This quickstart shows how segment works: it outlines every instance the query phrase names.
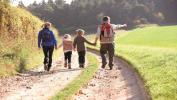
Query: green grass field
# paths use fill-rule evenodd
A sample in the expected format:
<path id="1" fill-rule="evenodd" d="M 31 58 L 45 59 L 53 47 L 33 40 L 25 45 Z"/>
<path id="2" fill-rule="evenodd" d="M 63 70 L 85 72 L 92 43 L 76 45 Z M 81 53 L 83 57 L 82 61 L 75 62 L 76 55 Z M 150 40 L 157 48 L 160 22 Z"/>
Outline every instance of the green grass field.
<path id="1" fill-rule="evenodd" d="M 145 86 L 146 86 L 153 100 L 177 100 L 177 26 L 170 26 L 158 27 L 152 26 L 154 27 L 149 27 L 140 29 L 136 29 L 128 32 L 126 35 L 119 38 L 116 38 L 116 54 L 123 57 L 132 63 L 137 71 L 138 71 L 143 78 L 145 82 Z"/>
<path id="2" fill-rule="evenodd" d="M 157 26 L 151 26 L 153 27 L 139 28 L 126 32 L 122 32 L 124 33 L 118 31 L 115 40 L 115 47 L 116 55 L 122 57 L 131 63 L 144 80 L 145 84 L 145 86 L 153 100 L 177 100 L 177 26 L 165 26 L 161 27 Z M 93 39 L 93 36 L 89 36 L 89 38 L 92 37 Z"/>

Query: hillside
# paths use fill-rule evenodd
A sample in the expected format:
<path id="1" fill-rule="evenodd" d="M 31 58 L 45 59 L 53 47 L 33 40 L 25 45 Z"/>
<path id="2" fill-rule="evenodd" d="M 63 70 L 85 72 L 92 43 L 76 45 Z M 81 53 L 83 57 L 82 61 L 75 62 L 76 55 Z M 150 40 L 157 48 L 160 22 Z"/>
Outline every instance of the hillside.
<path id="1" fill-rule="evenodd" d="M 43 22 L 44 21 L 42 21 L 27 11 L 23 9 L 15 7 L 9 6 L 11 5 L 1 3 L 0 8 L 0 55 L 0 66 L 1 64 L 0 71 L 0 76 L 12 75 L 30 68 L 38 66 L 40 63 L 41 65 L 43 54 L 42 56 L 42 51 L 40 52 L 37 47 L 37 34 L 40 29 L 41 29 Z M 56 33 L 57 33 L 56 29 L 55 32 Z"/>

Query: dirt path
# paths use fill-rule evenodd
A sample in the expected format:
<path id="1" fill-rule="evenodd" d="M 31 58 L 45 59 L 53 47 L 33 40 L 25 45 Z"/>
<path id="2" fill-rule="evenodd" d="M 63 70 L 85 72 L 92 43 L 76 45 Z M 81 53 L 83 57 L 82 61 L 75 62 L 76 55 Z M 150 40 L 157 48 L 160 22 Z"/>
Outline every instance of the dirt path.
<path id="1" fill-rule="evenodd" d="M 61 60 L 55 63 L 52 68 L 50 72 L 43 72 L 43 67 L 30 71 L 26 73 L 22 74 L 16 76 L 3 79 L 0 79 L 0 100 L 47 100 L 57 92 L 62 89 L 70 82 L 81 73 L 82 70 L 78 68 L 77 58 L 77 54 L 73 52 L 73 69 L 70 70 L 63 68 L 63 59 L 61 56 Z M 130 65 L 123 61 L 123 60 L 116 58 L 115 60 L 115 64 L 114 69 L 110 71 L 110 70 L 107 69 L 103 70 L 104 69 L 99 68 L 96 74 L 93 79 L 89 82 L 87 86 L 83 87 L 79 92 L 78 94 L 73 97 L 73 100 L 149 100 L 148 96 L 144 88 L 143 89 L 143 84 L 142 82 L 136 73 L 132 70 Z M 100 60 L 101 60 L 98 55 L 94 55 Z"/>
<path id="2" fill-rule="evenodd" d="M 110 71 L 111 70 L 105 69 L 106 70 L 99 68 L 99 69 L 93 79 L 89 82 L 87 86 L 83 87 L 73 98 L 73 100 L 150 100 L 143 86 L 143 82 L 141 81 L 139 77 L 133 70 L 129 64 L 122 60 L 117 58 L 115 58 L 115 64 L 114 69 Z M 100 58 L 97 59 L 101 60 Z M 96 55 L 97 57 L 99 56 L 97 55 Z M 96 53 L 95 51 L 94 53 Z"/>
<path id="3" fill-rule="evenodd" d="M 59 61 L 55 63 L 54 64 L 50 72 L 45 72 L 43 71 L 43 67 L 27 72 L 23 74 L 20 74 L 16 76 L 3 79 L 0 79 L 0 100 L 46 100 L 50 98 L 51 96 L 55 95 L 55 93 L 62 89 L 70 82 L 81 73 L 82 70 L 78 68 L 77 53 L 73 53 L 72 64 L 73 65 L 71 70 L 69 70 L 65 68 L 63 68 L 63 57 L 61 57 L 60 61 Z"/>

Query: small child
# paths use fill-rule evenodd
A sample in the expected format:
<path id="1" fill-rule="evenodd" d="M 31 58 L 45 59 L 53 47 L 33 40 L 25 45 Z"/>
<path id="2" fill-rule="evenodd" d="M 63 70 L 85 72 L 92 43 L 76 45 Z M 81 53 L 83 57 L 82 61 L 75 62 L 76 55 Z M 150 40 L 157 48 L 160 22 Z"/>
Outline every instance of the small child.
<path id="1" fill-rule="evenodd" d="M 64 67 L 67 68 L 68 66 L 68 69 L 71 69 L 71 60 L 73 45 L 73 41 L 72 43 L 71 36 L 69 34 L 65 34 L 63 38 L 62 45 L 61 43 L 60 47 L 63 46 L 64 56 L 65 62 L 64 63 Z"/>
<path id="2" fill-rule="evenodd" d="M 84 37 L 85 31 L 83 29 L 80 29 L 76 30 L 77 35 L 74 39 L 74 44 L 73 42 L 74 49 L 75 51 L 77 46 L 77 50 L 79 57 L 79 66 L 80 68 L 84 68 L 85 63 L 85 59 L 86 49 L 85 42 L 91 45 L 96 45 L 96 43 L 92 43 L 85 39 L 87 38 Z"/>

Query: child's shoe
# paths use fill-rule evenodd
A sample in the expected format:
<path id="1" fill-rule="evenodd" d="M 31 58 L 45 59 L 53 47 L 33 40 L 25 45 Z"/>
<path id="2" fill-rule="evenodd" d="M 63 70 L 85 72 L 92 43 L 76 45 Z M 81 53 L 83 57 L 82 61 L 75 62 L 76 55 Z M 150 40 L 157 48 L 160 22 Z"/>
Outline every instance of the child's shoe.
<path id="1" fill-rule="evenodd" d="M 68 66 L 68 69 L 71 69 L 71 64 L 69 62 Z"/>
<path id="2" fill-rule="evenodd" d="M 44 70 L 46 71 L 48 69 L 48 65 L 46 64 L 44 64 Z"/>
<path id="3" fill-rule="evenodd" d="M 65 68 L 67 68 L 67 62 L 65 62 L 64 65 Z"/>
<path id="4" fill-rule="evenodd" d="M 50 71 L 51 65 L 48 65 L 47 71 Z"/>
<path id="5" fill-rule="evenodd" d="M 84 64 L 80 64 L 79 66 L 80 68 L 84 68 Z"/>

